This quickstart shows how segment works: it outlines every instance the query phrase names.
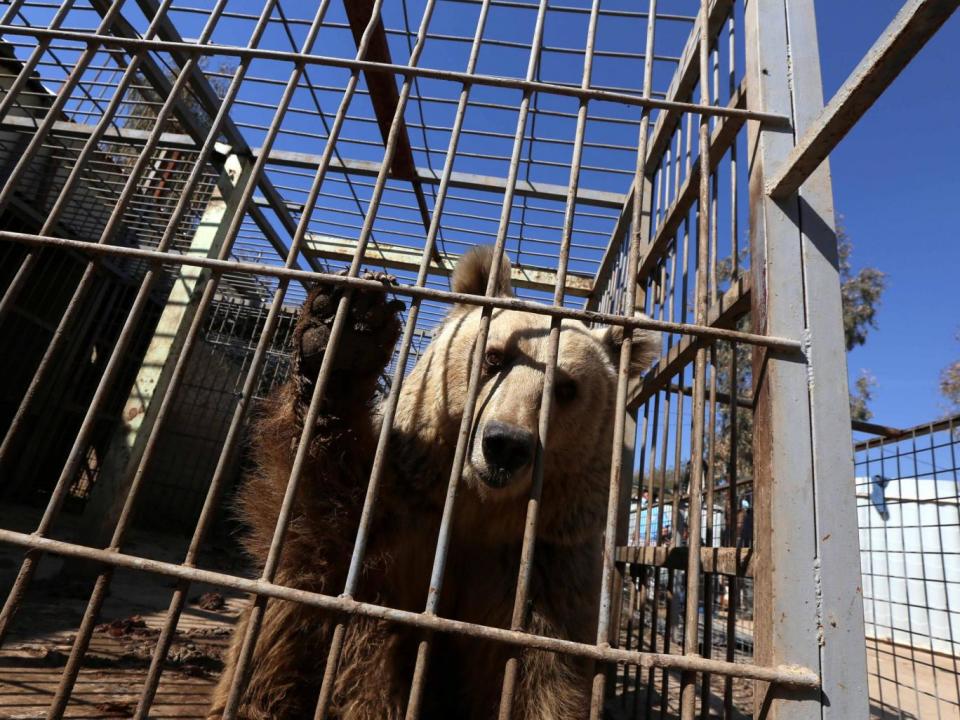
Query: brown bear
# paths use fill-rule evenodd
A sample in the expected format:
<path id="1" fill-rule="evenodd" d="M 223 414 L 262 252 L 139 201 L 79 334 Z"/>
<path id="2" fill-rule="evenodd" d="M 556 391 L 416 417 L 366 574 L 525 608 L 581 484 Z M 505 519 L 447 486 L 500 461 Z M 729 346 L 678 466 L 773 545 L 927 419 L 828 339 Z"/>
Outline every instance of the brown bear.
<path id="1" fill-rule="evenodd" d="M 438 611 L 439 616 L 502 628 L 510 628 L 536 443 L 550 324 L 549 316 L 496 309 L 492 317 Z M 595 643 L 603 536 L 609 479 L 617 364 L 624 331 L 620 328 L 591 329 L 579 321 L 562 321 L 553 413 L 545 448 L 542 501 L 525 628 L 533 633 Z M 454 305 L 428 348 L 402 385 L 357 599 L 416 612 L 424 610 L 438 531 L 467 393 L 469 367 L 482 312 L 478 306 Z M 342 593 L 381 423 L 375 388 L 399 334 L 399 301 L 388 302 L 385 292 L 355 292 L 335 358 L 276 577 L 277 583 L 334 596 Z M 309 294 L 297 324 L 291 380 L 277 392 L 253 430 L 257 469 L 239 492 L 239 513 L 250 529 L 245 548 L 260 563 L 267 554 L 308 405 L 342 289 L 321 285 Z M 334 625 L 345 618 L 312 607 L 269 599 L 238 714 L 244 718 L 313 718 Z M 369 618 L 351 617 L 348 624 L 328 715 L 341 720 L 391 720 L 404 717 L 421 630 Z M 436 633 L 432 639 L 421 717 L 486 720 L 497 715 L 505 663 L 517 649 L 493 641 Z M 592 670 L 583 660 L 543 651 L 521 650 L 513 716 L 519 720 L 563 720 L 584 717 Z M 466 254 L 455 269 L 451 287 L 458 293 L 484 294 L 492 262 L 492 248 L 479 247 Z M 631 365 L 637 376 L 660 354 L 659 334 L 635 329 Z M 240 620 L 209 717 L 222 715 L 247 618 Z M 497 294 L 511 295 L 509 263 L 503 260 Z"/>

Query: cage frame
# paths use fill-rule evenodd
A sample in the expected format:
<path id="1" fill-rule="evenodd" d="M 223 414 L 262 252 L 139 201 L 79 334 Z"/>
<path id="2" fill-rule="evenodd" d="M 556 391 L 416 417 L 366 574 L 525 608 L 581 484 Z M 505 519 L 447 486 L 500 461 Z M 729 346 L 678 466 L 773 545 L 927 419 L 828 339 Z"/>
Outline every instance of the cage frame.
<path id="1" fill-rule="evenodd" d="M 190 583 L 200 581 L 250 592 L 255 598 L 240 668 L 253 653 L 259 619 L 270 597 L 293 600 L 340 613 L 385 619 L 427 630 L 420 646 L 407 717 L 417 717 L 431 632 L 451 632 L 598 660 L 592 691 L 591 718 L 599 716 L 615 665 L 681 670 L 681 717 L 695 717 L 697 676 L 719 675 L 757 680 L 757 714 L 764 717 L 864 717 L 867 693 L 859 578 L 850 568 L 859 566 L 849 415 L 834 399 L 847 396 L 831 185 L 827 154 L 959 3 L 940 0 L 911 0 L 830 104 L 823 105 L 813 0 L 745 0 L 746 64 L 744 82 L 725 107 L 711 102 L 711 53 L 734 2 L 703 0 L 668 96 L 654 98 L 650 76 L 654 55 L 646 55 L 642 95 L 591 87 L 589 44 L 579 88 L 535 80 L 538 52 L 532 50 L 524 79 L 477 74 L 451 71 L 416 66 L 434 0 L 429 0 L 409 63 L 395 64 L 384 53 L 379 0 L 350 18 L 357 41 L 356 59 L 315 55 L 311 49 L 330 1 L 321 2 L 302 49 L 294 52 L 206 44 L 208 36 L 185 42 L 165 15 L 173 0 L 136 0 L 152 23 L 144 39 L 122 18 L 122 2 L 89 1 L 102 17 L 102 30 L 93 33 L 10 24 L 24 0 L 15 0 L 0 21 L 0 34 L 29 36 L 41 45 L 67 39 L 87 44 L 89 59 L 103 46 L 131 53 L 127 85 L 140 69 L 163 100 L 160 118 L 176 114 L 187 134 L 164 133 L 161 121 L 149 133 L 108 127 L 123 92 L 95 127 L 67 127 L 50 108 L 0 196 L 0 207 L 10 201 L 16 181 L 53 128 L 78 135 L 85 143 L 74 177 L 97 142 L 117 136 L 144 145 L 98 244 L 57 236 L 55 210 L 37 234 L 0 230 L 0 239 L 33 248 L 64 247 L 89 257 L 83 288 L 91 286 L 96 259 L 138 259 L 151 267 L 118 341 L 129 341 L 160 267 L 199 270 L 200 301 L 178 324 L 185 341 L 160 403 L 106 549 L 49 539 L 104 390 L 116 374 L 115 349 L 39 527 L 31 535 L 0 528 L 0 542 L 24 547 L 28 554 L 0 615 L 0 639 L 6 634 L 43 552 L 95 561 L 103 564 L 49 716 L 62 717 L 115 567 L 162 574 L 178 580 L 136 716 L 147 715 Z M 426 236 L 415 283 L 390 289 L 412 300 L 384 416 L 393 417 L 421 301 L 459 302 L 483 308 L 481 331 L 473 354 L 467 405 L 477 400 L 479 367 L 493 308 L 508 308 L 551 316 L 550 349 L 540 419 L 541 435 L 549 424 L 561 318 L 680 334 L 676 354 L 647 379 L 642 395 L 628 397 L 629 333 L 621 352 L 597 641 L 592 645 L 528 634 L 521 619 L 534 544 L 542 468 L 532 492 L 513 622 L 509 629 L 475 625 L 436 615 L 450 525 L 472 412 L 465 411 L 427 606 L 417 614 L 353 600 L 391 423 L 384 422 L 344 595 L 336 597 L 279 586 L 273 580 L 311 432 L 304 430 L 267 564 L 257 581 L 197 568 L 194 563 L 218 501 L 227 464 L 241 434 L 265 354 L 289 283 L 323 282 L 347 288 L 333 325 L 328 358 L 335 352 L 353 292 L 383 287 L 359 275 L 386 182 L 393 177 L 408 177 L 424 211 L 423 184 L 433 184 L 442 199 L 450 187 L 480 186 L 505 193 L 494 255 L 503 255 L 514 194 L 548 195 L 567 203 L 557 271 L 537 282 L 555 286 L 553 306 L 492 296 L 498 279 L 493 271 L 484 297 L 428 288 L 426 276 L 445 261 L 434 248 L 444 201 L 423 217 Z M 712 557 L 701 547 L 700 514 L 690 513 L 690 542 L 681 561 L 630 550 L 625 533 L 630 496 L 629 479 L 641 404 L 667 386 L 676 368 L 692 364 L 693 457 L 705 455 L 707 414 L 717 401 L 716 383 L 707 384 L 709 343 L 718 339 L 753 346 L 756 469 L 757 549 L 748 569 L 730 553 Z M 189 552 L 181 565 L 123 554 L 120 547 L 162 426 L 217 285 L 226 272 L 272 277 L 279 281 Z M 362 167 L 341 163 L 340 171 L 375 177 L 373 195 L 345 276 L 324 272 L 303 245 L 310 216 L 326 174 L 336 168 L 334 132 L 320 158 L 270 148 L 305 67 L 312 64 L 344 68 L 352 72 L 333 126 L 344 120 L 362 72 L 378 98 L 377 119 L 385 142 L 382 162 Z M 716 164 L 743 125 L 747 127 L 751 273 L 721 297 L 708 279 L 709 243 L 698 242 L 695 321 L 634 317 L 640 280 L 651 280 L 687 210 L 697 206 L 697 238 L 710 238 Z M 518 178 L 529 104 L 537 92 L 575 98 L 580 102 L 575 144 L 582 147 L 588 102 L 615 101 L 642 109 L 633 184 L 623 196 L 579 189 L 580 153 L 576 148 L 567 187 L 535 186 Z M 674 563 L 687 574 L 684 654 L 619 649 L 610 639 L 625 581 L 638 567 Z M 184 193 L 156 250 L 112 245 L 112 234 L 154 150 L 159 144 L 199 151 Z M 699 656 L 697 616 L 702 573 L 725 572 L 757 581 L 757 658 L 750 664 Z M 512 88 L 523 92 L 507 178 L 455 177 L 453 161 L 470 90 L 475 85 Z M 463 93 L 441 177 L 421 173 L 407 157 L 404 112 L 415 77 L 459 83 Z M 620 215 L 583 310 L 564 306 L 575 204 L 619 205 Z M 253 58 L 282 60 L 293 67 L 263 147 L 251 149 L 230 116 L 231 103 Z M 206 163 L 218 168 L 223 213 L 206 256 L 173 253 L 170 244 Z M 687 116 L 698 116 L 697 158 L 664 222 L 651 237 L 657 161 L 669 159 L 672 130 Z M 317 171 L 299 223 L 263 169 L 277 162 Z M 284 266 L 234 260 L 229 253 L 248 214 L 285 260 Z M 228 54 L 240 60 L 225 101 L 218 99 L 197 63 L 198 56 Z M 347 620 L 336 625 L 317 712 L 325 711 Z M 206 131 L 176 98 L 187 83 L 215 118 Z M 599 290 L 613 286 L 617 255 L 627 249 L 621 309 Z M 702 465 L 692 464 L 689 504 L 714 493 Z M 30 276 L 30 253 L 0 301 L 0 319 Z M 331 369 L 325 357 L 304 425 L 312 428 Z M 58 352 L 56 334 L 19 409 L 26 408 Z M 172 84 L 147 51 L 171 52 L 182 68 Z M 33 70 L 29 62 L 0 102 L 0 116 L 6 115 Z M 404 79 L 396 98 L 370 83 L 378 73 Z M 749 307 L 755 322 L 750 333 L 729 327 L 729 316 Z M 508 713 L 518 663 L 507 665 L 502 709 Z M 224 716 L 235 714 L 244 682 L 240 670 Z M 541 48 L 546 0 L 541 1 L 532 48 Z M 288 245 L 260 209 L 268 206 L 291 238 Z M 650 0 L 647 47 L 652 47 L 657 3 Z M 264 27 L 278 1 L 267 1 L 257 21 Z M 79 304 L 71 303 L 63 322 L 72 323 Z M 810 513 L 796 513 L 797 496 Z M 662 111 L 650 129 L 650 110 Z M 312 269 L 296 267 L 304 256 Z M 227 5 L 219 0 L 211 17 Z"/>

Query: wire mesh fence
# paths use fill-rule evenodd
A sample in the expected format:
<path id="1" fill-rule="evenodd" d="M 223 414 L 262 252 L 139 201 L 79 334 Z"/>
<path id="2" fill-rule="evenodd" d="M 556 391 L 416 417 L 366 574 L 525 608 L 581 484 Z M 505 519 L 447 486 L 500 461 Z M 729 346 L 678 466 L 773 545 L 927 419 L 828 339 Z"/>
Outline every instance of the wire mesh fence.
<path id="1" fill-rule="evenodd" d="M 956 417 L 879 437 L 862 440 L 856 444 L 857 497 L 872 716 L 879 717 L 953 717 L 960 708 L 960 675 L 957 658 L 960 653 L 960 512 L 957 458 L 960 446 Z"/>
<path id="2" fill-rule="evenodd" d="M 1 7 L 0 150 L 3 257 L 0 342 L 26 350 L 2 359 L 15 382 L 4 383 L 0 494 L 36 507 L 2 523 L 0 542 L 27 552 L 13 564 L 0 621 L 0 641 L 37 640 L 52 596 L 77 577 L 82 597 L 69 634 L 45 660 L 59 671 L 39 692 L 48 715 L 184 713 L 216 716 L 451 717 L 468 704 L 477 717 L 597 717 L 619 713 L 735 717 L 769 711 L 855 718 L 865 709 L 862 619 L 850 567 L 856 548 L 846 395 L 829 171 L 808 169 L 803 199 L 773 200 L 764 179 L 792 167 L 791 150 L 822 107 L 811 2 L 552 3 L 510 0 L 322 1 L 315 8 L 283 1 L 15 0 Z M 215 663 L 184 663 L 198 586 L 228 594 Z M 123 684 L 90 693 L 107 639 L 138 646 Z M 239 503 L 251 558 L 212 551 L 239 541 L 214 531 Z M 99 622 L 117 607 L 111 589 L 136 594 L 145 618 Z M 203 700 L 187 701 L 175 686 L 187 667 L 204 676 Z M 484 465 L 507 447 L 515 467 Z M 159 526 L 169 533 L 149 543 L 136 533 Z"/>

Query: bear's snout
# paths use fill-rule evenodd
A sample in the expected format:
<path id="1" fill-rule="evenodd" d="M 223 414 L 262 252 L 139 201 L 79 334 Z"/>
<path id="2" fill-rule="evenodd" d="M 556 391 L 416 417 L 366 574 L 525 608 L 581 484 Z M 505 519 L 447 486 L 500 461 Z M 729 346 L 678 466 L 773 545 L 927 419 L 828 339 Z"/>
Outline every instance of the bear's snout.
<path id="1" fill-rule="evenodd" d="M 532 460 L 534 449 L 534 434 L 522 428 L 500 421 L 489 421 L 484 427 L 482 441 L 483 455 L 489 470 L 485 477 L 486 482 L 495 487 L 502 487 L 507 483 L 514 472 L 528 464 Z"/>

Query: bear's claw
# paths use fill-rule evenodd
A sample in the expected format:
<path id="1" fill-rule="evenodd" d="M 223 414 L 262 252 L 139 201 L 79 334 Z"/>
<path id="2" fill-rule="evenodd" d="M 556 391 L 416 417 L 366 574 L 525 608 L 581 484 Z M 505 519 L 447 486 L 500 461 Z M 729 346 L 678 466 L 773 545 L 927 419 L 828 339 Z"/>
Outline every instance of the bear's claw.
<path id="1" fill-rule="evenodd" d="M 377 378 L 388 362 L 400 332 L 399 312 L 405 307 L 403 301 L 387 299 L 386 288 L 395 283 L 395 278 L 383 272 L 366 272 L 362 277 L 367 280 L 375 280 L 384 284 L 384 291 L 366 290 L 355 290 L 349 304 L 346 321 L 335 351 L 332 370 L 338 374 L 338 381 L 348 380 L 347 375 L 359 380 Z M 318 285 L 309 294 L 303 305 L 295 333 L 296 368 L 300 374 L 312 380 L 317 377 L 330 340 L 331 330 L 340 302 L 348 290 L 344 286 Z"/>

